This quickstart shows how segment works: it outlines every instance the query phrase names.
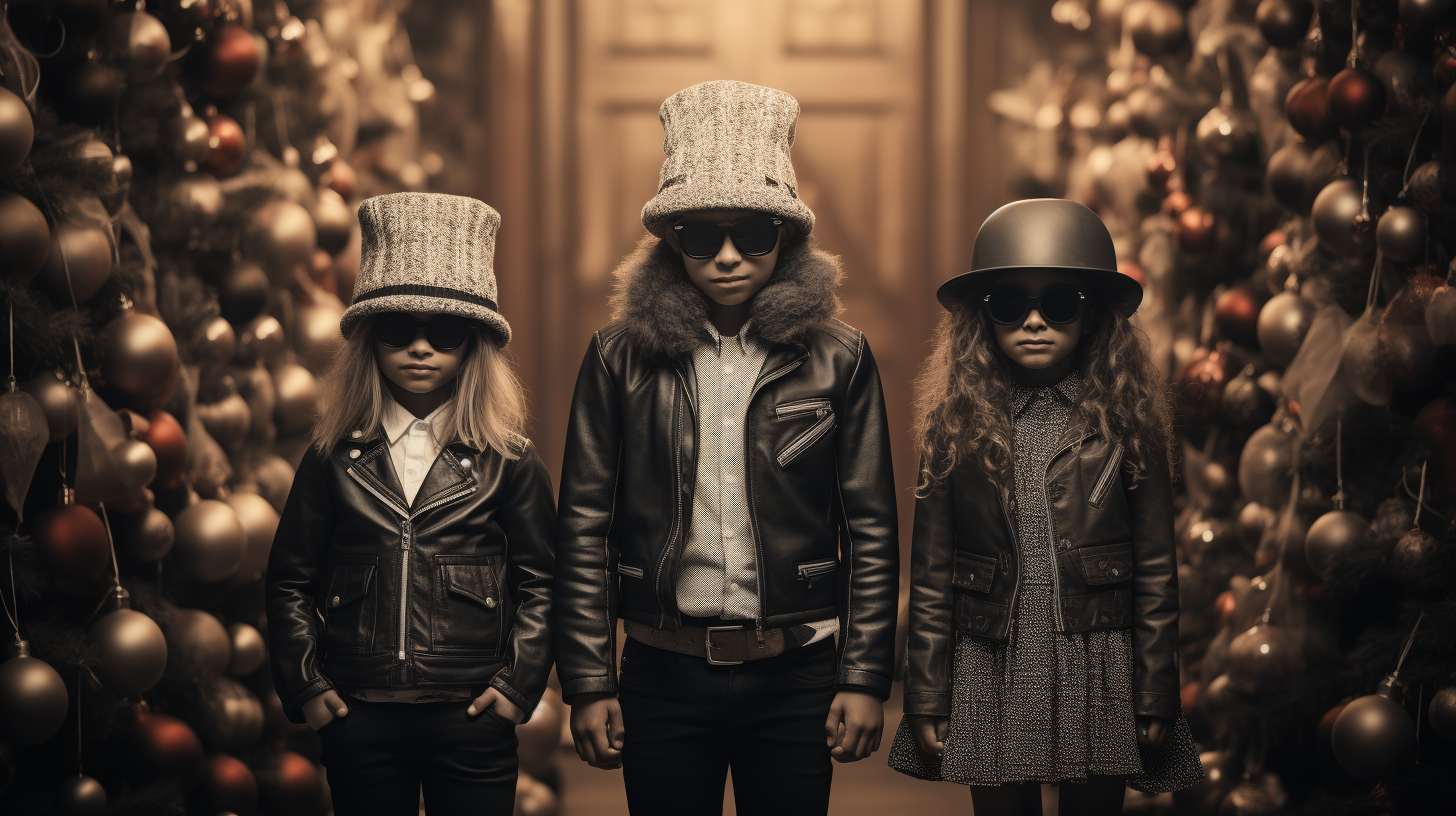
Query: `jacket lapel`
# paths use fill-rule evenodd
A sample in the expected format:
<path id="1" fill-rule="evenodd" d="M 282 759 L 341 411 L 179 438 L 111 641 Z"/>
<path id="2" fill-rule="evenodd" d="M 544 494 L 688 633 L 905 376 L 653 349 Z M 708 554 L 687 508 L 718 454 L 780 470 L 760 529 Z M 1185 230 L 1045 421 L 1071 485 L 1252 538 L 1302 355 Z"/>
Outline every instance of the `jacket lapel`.
<path id="1" fill-rule="evenodd" d="M 404 499 L 402 486 L 393 467 L 388 445 L 381 433 L 376 433 L 363 448 L 361 456 L 348 467 L 357 478 L 366 483 L 372 490 L 384 494 L 379 496 L 383 500 L 394 505 L 394 510 L 403 511 L 410 505 Z"/>
<path id="2" fill-rule="evenodd" d="M 412 512 L 438 498 L 462 486 L 473 483 L 471 472 L 464 468 L 452 447 L 455 443 L 443 447 L 430 468 L 410 508 Z"/>

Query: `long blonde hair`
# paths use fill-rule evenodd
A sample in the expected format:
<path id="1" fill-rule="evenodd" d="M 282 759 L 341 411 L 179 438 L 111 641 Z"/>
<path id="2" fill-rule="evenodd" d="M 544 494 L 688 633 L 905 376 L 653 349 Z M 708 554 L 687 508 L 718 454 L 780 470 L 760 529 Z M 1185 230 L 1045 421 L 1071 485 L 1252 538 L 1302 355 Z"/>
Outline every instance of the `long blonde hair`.
<path id="1" fill-rule="evenodd" d="M 443 407 L 441 426 L 452 429 L 454 437 L 479 450 L 493 449 L 508 459 L 518 458 L 525 442 L 523 432 L 527 414 L 525 392 L 508 358 L 483 329 L 476 327 L 469 342 L 469 350 L 454 381 L 455 392 Z M 373 348 L 372 317 L 355 328 L 321 379 L 319 413 L 312 432 L 312 444 L 322 456 L 328 456 L 340 441 L 357 429 L 368 433 L 380 426 L 384 415 L 386 388 Z"/>

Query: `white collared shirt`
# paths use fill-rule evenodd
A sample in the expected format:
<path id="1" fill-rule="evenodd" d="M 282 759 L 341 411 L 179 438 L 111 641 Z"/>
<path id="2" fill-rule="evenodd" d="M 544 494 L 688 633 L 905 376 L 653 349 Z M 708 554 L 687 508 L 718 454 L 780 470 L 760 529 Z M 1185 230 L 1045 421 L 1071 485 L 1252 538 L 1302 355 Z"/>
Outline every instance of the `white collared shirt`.
<path id="1" fill-rule="evenodd" d="M 439 427 L 444 405 L 438 407 L 423 419 L 416 417 L 389 396 L 385 401 L 382 424 L 394 469 L 403 489 L 406 502 L 412 503 L 435 460 L 443 448 L 442 438 L 446 436 L 443 429 Z"/>

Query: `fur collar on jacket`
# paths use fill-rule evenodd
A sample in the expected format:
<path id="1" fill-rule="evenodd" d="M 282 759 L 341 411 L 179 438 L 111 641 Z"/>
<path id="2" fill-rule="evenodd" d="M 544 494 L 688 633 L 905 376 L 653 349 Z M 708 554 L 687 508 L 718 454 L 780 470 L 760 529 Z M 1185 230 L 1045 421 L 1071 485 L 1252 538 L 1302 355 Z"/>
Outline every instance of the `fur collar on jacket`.
<path id="1" fill-rule="evenodd" d="M 705 327 L 709 317 L 705 297 L 688 279 L 680 256 L 665 240 L 648 235 L 614 271 L 615 291 L 611 302 L 614 319 L 625 323 L 625 333 L 649 356 L 669 359 L 710 339 Z M 770 343 L 794 344 L 835 317 L 841 308 L 835 289 L 843 276 L 838 258 L 823 250 L 811 238 L 795 241 L 780 253 L 774 273 L 766 286 L 756 294 L 750 307 L 750 333 Z"/>

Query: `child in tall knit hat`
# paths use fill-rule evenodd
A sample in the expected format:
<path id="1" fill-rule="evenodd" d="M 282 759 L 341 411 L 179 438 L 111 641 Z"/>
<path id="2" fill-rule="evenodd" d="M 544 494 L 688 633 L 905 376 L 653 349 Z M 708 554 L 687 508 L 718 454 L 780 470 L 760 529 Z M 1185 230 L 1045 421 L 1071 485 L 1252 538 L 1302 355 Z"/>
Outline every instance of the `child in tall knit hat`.
<path id="1" fill-rule="evenodd" d="M 593 336 L 578 376 L 566 446 L 560 500 L 556 615 L 558 670 L 579 755 L 598 768 L 622 768 L 633 814 L 720 813 L 726 773 L 731 769 L 739 812 L 812 814 L 827 812 L 833 759 L 854 762 L 879 746 L 883 701 L 891 689 L 898 579 L 895 500 L 884 403 L 875 362 L 863 334 L 836 319 L 839 264 L 810 239 L 815 217 L 801 199 L 790 156 L 799 106 L 786 92 L 722 80 L 694 86 L 669 97 L 661 106 L 665 155 L 658 193 L 641 211 L 649 235 L 618 269 L 614 320 Z M 618 672 L 615 637 L 617 617 L 627 635 Z"/>
<path id="2" fill-rule="evenodd" d="M 345 341 L 323 383 L 323 404 L 310 447 L 299 467 L 273 545 L 267 576 L 267 610 L 273 677 L 288 718 L 319 731 L 335 814 L 418 814 L 421 790 L 430 814 L 512 814 L 517 774 L 515 726 L 534 708 L 545 688 L 551 663 L 550 611 L 554 547 L 554 511 L 549 478 L 531 443 L 520 435 L 526 409 L 522 389 L 502 352 L 511 329 L 499 310 L 492 264 L 499 214 L 480 201 L 456 196 L 405 193 L 370 198 L 361 205 L 362 260 L 353 303 L 340 321 Z"/>

